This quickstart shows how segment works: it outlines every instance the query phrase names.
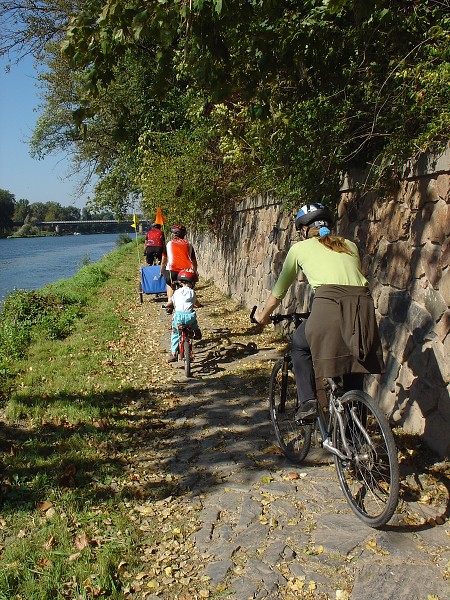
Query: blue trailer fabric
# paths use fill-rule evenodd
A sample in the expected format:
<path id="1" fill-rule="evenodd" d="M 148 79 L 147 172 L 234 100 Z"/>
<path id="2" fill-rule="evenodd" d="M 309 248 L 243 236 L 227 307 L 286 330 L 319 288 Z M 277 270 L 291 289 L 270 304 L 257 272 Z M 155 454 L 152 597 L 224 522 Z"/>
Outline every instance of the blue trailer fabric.
<path id="1" fill-rule="evenodd" d="M 148 294 L 158 294 L 166 292 L 166 285 L 164 277 L 160 275 L 160 267 L 157 265 L 153 266 L 141 267 L 141 281 L 142 289 L 143 293 Z"/>

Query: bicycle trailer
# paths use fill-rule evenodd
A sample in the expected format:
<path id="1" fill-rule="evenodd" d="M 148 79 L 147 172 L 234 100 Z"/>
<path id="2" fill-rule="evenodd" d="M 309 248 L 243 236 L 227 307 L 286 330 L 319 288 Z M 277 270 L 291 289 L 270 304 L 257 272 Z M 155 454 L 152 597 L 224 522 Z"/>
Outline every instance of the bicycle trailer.
<path id="1" fill-rule="evenodd" d="M 140 279 L 139 292 L 141 304 L 143 301 L 143 294 L 152 294 L 157 295 L 166 293 L 166 283 L 164 277 L 160 275 L 160 265 L 156 265 L 152 266 L 140 266 Z"/>

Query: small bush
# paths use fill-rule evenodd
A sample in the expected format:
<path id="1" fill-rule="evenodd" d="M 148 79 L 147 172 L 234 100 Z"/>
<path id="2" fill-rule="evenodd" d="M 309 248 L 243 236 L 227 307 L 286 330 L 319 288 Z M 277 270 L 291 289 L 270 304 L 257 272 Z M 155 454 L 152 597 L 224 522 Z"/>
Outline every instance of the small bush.
<path id="1" fill-rule="evenodd" d="M 0 315 L 0 364 L 6 363 L 6 359 L 17 359 L 24 356 L 31 341 L 43 337 L 50 339 L 60 339 L 65 337 L 70 333 L 74 320 L 80 313 L 79 308 L 57 296 L 43 294 L 42 292 L 18 290 L 8 296 L 5 301 L 3 311 Z"/>
<path id="2" fill-rule="evenodd" d="M 127 233 L 123 233 L 119 235 L 119 236 L 115 243 L 116 243 L 117 246 L 119 246 L 127 244 L 133 241 L 131 237 Z"/>

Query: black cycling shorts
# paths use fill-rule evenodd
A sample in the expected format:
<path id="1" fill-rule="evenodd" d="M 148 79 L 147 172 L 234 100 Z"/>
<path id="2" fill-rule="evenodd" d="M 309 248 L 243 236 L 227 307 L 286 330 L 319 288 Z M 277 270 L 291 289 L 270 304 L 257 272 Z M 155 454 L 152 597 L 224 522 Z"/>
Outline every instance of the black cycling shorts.
<path id="1" fill-rule="evenodd" d="M 165 270 L 164 275 L 165 280 L 167 285 L 174 287 L 175 283 L 176 285 L 178 275 L 178 271 L 173 271 Z"/>

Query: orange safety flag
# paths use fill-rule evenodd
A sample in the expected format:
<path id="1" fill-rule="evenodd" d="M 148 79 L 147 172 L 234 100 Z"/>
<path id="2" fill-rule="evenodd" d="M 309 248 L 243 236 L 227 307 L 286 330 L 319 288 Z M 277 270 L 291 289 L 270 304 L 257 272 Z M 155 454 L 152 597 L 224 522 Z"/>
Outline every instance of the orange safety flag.
<path id="1" fill-rule="evenodd" d="M 139 220 L 136 214 L 133 214 L 133 221 L 131 225 L 131 227 L 135 228 L 136 230 L 138 223 L 139 225 Z"/>
<path id="2" fill-rule="evenodd" d="M 162 215 L 162 211 L 160 207 L 158 207 L 156 213 L 156 215 L 154 223 L 162 226 L 166 221 L 166 218 Z"/>

